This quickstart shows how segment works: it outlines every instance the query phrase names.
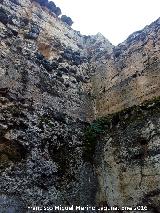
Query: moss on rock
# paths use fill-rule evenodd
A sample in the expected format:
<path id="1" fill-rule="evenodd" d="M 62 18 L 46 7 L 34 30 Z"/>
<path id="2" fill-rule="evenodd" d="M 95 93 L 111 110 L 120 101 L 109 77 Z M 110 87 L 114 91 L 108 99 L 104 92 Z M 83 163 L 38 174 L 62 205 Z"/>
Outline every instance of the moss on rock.
<path id="1" fill-rule="evenodd" d="M 139 120 L 140 120 L 144 119 L 145 115 L 152 115 L 156 113 L 160 112 L 160 97 L 158 97 L 151 100 L 148 100 L 142 103 L 141 105 L 137 106 L 133 106 L 124 110 L 118 112 L 113 114 L 107 115 L 109 116 L 99 118 L 95 120 L 85 129 L 85 133 L 84 134 L 85 140 L 83 152 L 83 156 L 85 161 L 93 162 L 93 159 L 97 142 L 101 139 L 103 135 L 109 131 L 111 132 L 112 131 L 116 128 L 122 127 L 124 128 L 128 125 Z"/>

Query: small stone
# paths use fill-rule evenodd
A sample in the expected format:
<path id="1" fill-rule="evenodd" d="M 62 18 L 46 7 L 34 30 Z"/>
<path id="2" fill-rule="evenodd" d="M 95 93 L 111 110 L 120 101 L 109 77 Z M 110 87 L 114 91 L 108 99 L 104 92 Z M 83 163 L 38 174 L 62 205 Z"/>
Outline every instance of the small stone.
<path id="1" fill-rule="evenodd" d="M 59 69 L 59 70 L 65 73 L 68 73 L 69 71 L 67 67 L 61 67 L 57 69 Z"/>
<path id="2" fill-rule="evenodd" d="M 62 15 L 61 19 L 62 21 L 70 26 L 72 26 L 73 22 L 71 18 L 66 16 L 67 15 Z"/>
<path id="3" fill-rule="evenodd" d="M 78 82 L 83 82 L 84 80 L 83 76 L 80 75 L 76 76 L 77 83 Z"/>
<path id="4" fill-rule="evenodd" d="M 11 31 L 13 35 L 13 36 L 17 37 L 18 36 L 18 32 L 17 29 L 11 29 Z"/>
<path id="5" fill-rule="evenodd" d="M 52 61 L 51 63 L 52 69 L 57 69 L 58 67 L 58 62 L 56 61 Z"/>
<path id="6" fill-rule="evenodd" d="M 57 72 L 57 76 L 62 77 L 62 73 L 63 72 L 59 71 Z"/>
<path id="7" fill-rule="evenodd" d="M 37 39 L 38 38 L 37 34 L 30 32 L 28 32 L 25 36 L 26 39 Z"/>
<path id="8" fill-rule="evenodd" d="M 67 49 L 62 53 L 62 57 L 67 60 L 71 61 L 72 59 L 72 50 L 68 49 Z"/>
<path id="9" fill-rule="evenodd" d="M 0 129 L 3 130 L 7 130 L 8 128 L 8 126 L 0 123 Z"/>
<path id="10" fill-rule="evenodd" d="M 37 52 L 35 55 L 37 59 L 41 61 L 42 59 L 43 61 L 44 57 L 41 53 Z"/>
<path id="11" fill-rule="evenodd" d="M 62 83 L 64 83 L 64 79 L 62 77 L 58 76 L 57 79 L 58 80 Z"/>
<path id="12" fill-rule="evenodd" d="M 29 23 L 29 19 L 25 18 L 27 17 L 23 17 L 19 19 L 21 20 L 20 21 L 21 27 L 24 27 L 28 25 Z"/>
<path id="13" fill-rule="evenodd" d="M 4 24 L 6 25 L 9 21 L 9 17 L 6 11 L 2 8 L 0 8 L 0 21 Z"/>
<path id="14" fill-rule="evenodd" d="M 0 96 L 5 97 L 5 96 L 8 92 L 8 88 L 0 88 Z"/>
<path id="15" fill-rule="evenodd" d="M 32 26 L 30 31 L 27 33 L 26 32 L 25 38 L 29 39 L 33 39 L 34 40 L 38 38 L 40 31 L 38 27 L 39 26 Z"/>
<path id="16" fill-rule="evenodd" d="M 47 4 L 48 9 L 52 12 L 58 16 L 61 14 L 61 9 L 58 7 L 56 7 L 55 3 L 51 1 Z"/>
<path id="17" fill-rule="evenodd" d="M 19 0 L 10 0 L 11 2 L 17 5 L 19 5 L 19 3 L 20 5 Z"/>
<path id="18" fill-rule="evenodd" d="M 53 116 L 56 121 L 60 122 L 65 123 L 65 117 L 64 113 L 58 112 L 56 112 Z"/>
<path id="19" fill-rule="evenodd" d="M 6 74 L 4 73 L 6 72 L 5 69 L 0 68 L 0 77 Z"/>
<path id="20" fill-rule="evenodd" d="M 58 7 L 56 7 L 55 13 L 57 16 L 61 15 L 61 9 Z"/>
<path id="21" fill-rule="evenodd" d="M 76 55 L 73 55 L 73 64 L 78 66 L 79 65 L 81 64 L 81 60 L 80 56 Z"/>
<path id="22" fill-rule="evenodd" d="M 77 81 L 74 77 L 70 77 L 71 82 L 75 84 L 77 83 Z"/>
<path id="23" fill-rule="evenodd" d="M 20 20 L 14 15 L 15 16 L 10 16 L 9 19 L 9 24 L 14 25 L 18 27 L 22 26 L 20 24 Z"/>
<path id="24" fill-rule="evenodd" d="M 8 53 L 2 52 L 1 55 L 2 58 L 5 58 L 7 54 Z"/>
<path id="25" fill-rule="evenodd" d="M 56 6 L 54 2 L 53 1 L 49 1 L 51 2 L 48 2 L 47 6 L 49 10 L 54 12 L 56 8 Z"/>
<path id="26" fill-rule="evenodd" d="M 34 0 L 37 2 L 42 6 L 47 6 L 48 4 L 48 0 Z"/>
<path id="27" fill-rule="evenodd" d="M 65 84 L 66 88 L 69 88 L 70 86 L 70 85 L 67 81 Z"/>
<path id="28" fill-rule="evenodd" d="M 76 74 L 77 72 L 77 70 L 71 67 L 69 70 L 70 73 Z"/>
<path id="29" fill-rule="evenodd" d="M 63 61 L 63 58 L 64 57 L 60 56 L 57 61 L 60 63 L 64 62 Z"/>
<path id="30" fill-rule="evenodd" d="M 52 71 L 53 68 L 50 62 L 45 59 L 42 61 L 42 63 L 43 67 L 48 71 Z"/>
<path id="31" fill-rule="evenodd" d="M 116 48 L 118 49 L 116 49 L 115 47 L 114 52 L 114 57 L 117 58 L 121 55 L 121 49 Z"/>

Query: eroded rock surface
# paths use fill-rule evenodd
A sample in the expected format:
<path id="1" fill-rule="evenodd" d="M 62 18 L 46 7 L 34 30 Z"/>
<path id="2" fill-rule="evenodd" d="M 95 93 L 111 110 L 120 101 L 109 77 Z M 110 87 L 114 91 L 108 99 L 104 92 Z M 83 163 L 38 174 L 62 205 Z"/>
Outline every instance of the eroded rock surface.
<path id="1" fill-rule="evenodd" d="M 88 38 L 84 38 L 77 32 L 73 30 L 45 8 L 33 1 L 19 1 L 19 3 L 5 0 L 0 6 L 0 81 L 0 166 L 1 172 L 0 183 L 0 191 L 2 196 L 6 196 L 6 203 L 8 203 L 11 195 L 13 200 L 19 198 L 25 205 L 25 207 L 33 205 L 68 205 L 93 204 L 94 198 L 90 193 L 96 190 L 96 177 L 94 176 L 90 165 L 84 165 L 82 156 L 83 150 L 83 141 L 84 129 L 90 120 L 94 117 L 91 103 L 90 88 L 90 66 L 87 53 L 85 46 Z M 89 178 L 85 179 L 86 171 L 95 184 L 89 183 Z M 90 185 L 90 190 L 85 187 Z M 4 200 L 2 199 L 1 206 Z M 86 194 L 88 198 L 86 201 Z"/>
<path id="2" fill-rule="evenodd" d="M 95 64 L 96 74 L 93 78 L 93 93 L 95 97 L 95 102 L 97 113 L 97 117 L 102 116 L 116 112 L 124 109 L 131 106 L 140 104 L 146 100 L 151 99 L 155 97 L 160 96 L 160 77 L 159 73 L 160 61 L 160 19 L 158 19 L 150 25 L 145 27 L 143 30 L 134 33 L 127 38 L 127 40 L 120 44 L 116 47 L 114 47 L 112 54 L 109 55 L 104 52 L 99 56 L 97 60 L 92 62 Z"/>
<path id="3" fill-rule="evenodd" d="M 27 212 L 27 206 L 79 205 L 83 206 L 90 205 L 96 206 L 105 204 L 109 206 L 146 205 L 150 207 L 149 213 L 158 211 L 159 207 L 159 151 L 158 147 L 159 141 L 159 106 L 151 98 L 159 96 L 159 19 L 139 32 L 134 33 L 123 43 L 115 47 L 99 33 L 94 36 L 84 36 L 70 28 L 72 19 L 66 25 L 59 16 L 61 11 L 54 4 L 47 1 L 36 1 L 2 0 L 0 4 L 0 175 L 0 208 L 5 212 Z M 95 126 L 93 120 L 144 102 L 144 100 L 151 100 L 150 104 L 135 111 L 122 111 L 122 116 L 118 117 L 114 113 L 112 121 L 109 126 L 102 122 Z M 101 123 L 105 128 L 101 130 Z"/>
<path id="4" fill-rule="evenodd" d="M 97 140 L 96 152 L 94 161 L 96 165 L 96 172 L 100 183 L 97 195 L 98 202 L 105 203 L 109 206 L 116 206 L 120 209 L 125 206 L 127 207 L 148 206 L 148 212 L 159 212 L 160 202 L 160 192 L 159 188 L 160 174 L 160 168 L 159 164 L 160 152 L 159 146 L 160 140 L 160 133 L 159 135 L 160 127 L 159 119 L 160 113 L 160 102 L 156 100 L 155 102 L 150 103 L 146 103 L 138 107 L 134 106 L 128 110 L 116 114 L 112 117 L 107 119 L 97 121 L 99 124 L 99 128 L 103 128 Z M 134 208 L 132 212 L 137 212 Z"/>

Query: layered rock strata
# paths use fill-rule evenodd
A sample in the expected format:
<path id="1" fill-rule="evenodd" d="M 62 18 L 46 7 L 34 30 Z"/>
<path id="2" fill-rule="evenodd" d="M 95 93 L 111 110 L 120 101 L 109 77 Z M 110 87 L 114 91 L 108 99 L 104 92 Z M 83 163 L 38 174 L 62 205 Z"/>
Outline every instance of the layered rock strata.
<path id="1" fill-rule="evenodd" d="M 95 64 L 96 74 L 93 78 L 93 93 L 95 97 L 95 102 L 97 114 L 97 117 L 104 116 L 124 109 L 130 107 L 134 105 L 138 105 L 147 100 L 156 97 L 160 96 L 160 78 L 159 74 L 160 60 L 160 18 L 150 25 L 145 27 L 144 29 L 136 32 L 129 36 L 126 41 L 113 48 L 113 52 L 109 55 L 104 53 L 100 55 L 98 59 L 93 59 L 93 63 Z"/>
<path id="2" fill-rule="evenodd" d="M 159 101 L 152 98 L 159 97 L 159 56 L 159 37 L 160 23 L 159 19 L 142 30 L 133 34 L 123 43 L 115 47 L 100 34 L 93 36 L 83 36 L 69 26 L 72 20 L 68 19 L 69 23 L 58 17 L 56 5 L 52 11 L 40 1 L 0 0 L 0 7 L 0 174 L 0 207 L 3 212 L 32 212 L 27 206 L 53 206 L 61 205 L 66 206 L 75 205 L 110 206 L 117 205 L 120 209 L 124 206 L 147 205 L 151 213 L 159 210 L 159 151 L 158 147 L 159 141 Z M 145 100 L 151 101 L 144 104 Z"/>

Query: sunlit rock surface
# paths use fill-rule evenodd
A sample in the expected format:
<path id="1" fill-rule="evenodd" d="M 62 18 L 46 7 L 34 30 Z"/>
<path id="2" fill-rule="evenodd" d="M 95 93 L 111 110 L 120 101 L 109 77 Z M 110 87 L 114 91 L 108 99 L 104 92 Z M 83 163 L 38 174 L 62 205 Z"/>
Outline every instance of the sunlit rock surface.
<path id="1" fill-rule="evenodd" d="M 93 78 L 93 93 L 96 97 L 95 102 L 97 113 L 97 117 L 102 116 L 116 112 L 131 106 L 139 104 L 146 100 L 151 99 L 155 97 L 160 96 L 160 77 L 159 73 L 160 65 L 160 18 L 150 25 L 145 27 L 143 30 L 134 33 L 128 37 L 126 41 L 113 48 L 113 52 L 109 55 L 105 53 L 100 55 L 96 60 L 97 61 L 93 60 L 94 64 L 95 64 L 96 74 Z"/>
<path id="2" fill-rule="evenodd" d="M 159 161 L 159 133 L 160 129 L 159 108 L 160 79 L 159 74 L 160 69 L 159 65 L 160 57 L 159 32 L 160 26 L 159 19 L 142 30 L 133 34 L 123 43 L 115 47 L 99 33 L 94 36 L 84 36 L 70 27 L 71 23 L 64 23 L 59 16 L 60 10 L 52 4 L 52 11 L 46 5 L 48 1 L 40 1 L 0 0 L 0 7 L 0 209 L 4 212 L 32 212 L 27 206 L 48 206 L 61 205 L 65 206 L 78 205 L 85 206 L 89 205 L 96 206 L 130 206 L 145 205 L 149 208 L 148 212 L 158 212 L 159 206 L 159 176 L 160 172 Z M 104 116 L 107 121 L 103 122 Z"/>

